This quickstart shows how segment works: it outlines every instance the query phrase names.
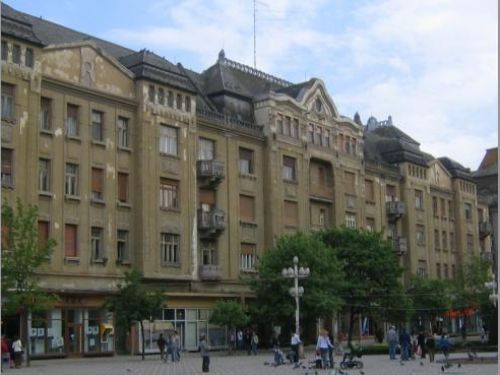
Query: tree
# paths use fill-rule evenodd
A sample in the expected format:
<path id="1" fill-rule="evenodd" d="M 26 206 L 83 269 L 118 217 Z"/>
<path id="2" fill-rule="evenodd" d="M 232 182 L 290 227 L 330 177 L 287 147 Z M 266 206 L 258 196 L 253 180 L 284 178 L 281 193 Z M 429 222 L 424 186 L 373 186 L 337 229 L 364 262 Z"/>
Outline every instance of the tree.
<path id="1" fill-rule="evenodd" d="M 323 241 L 340 261 L 343 268 L 343 273 L 347 276 L 346 283 L 342 291 L 346 311 L 349 315 L 348 345 L 351 346 L 354 325 L 355 321 L 360 314 L 368 315 L 376 319 L 383 317 L 389 320 L 398 321 L 404 321 L 408 304 L 400 279 L 403 271 L 399 264 L 390 242 L 384 240 L 381 233 L 372 232 L 341 227 L 331 229 L 318 233 L 317 237 Z"/>
<path id="2" fill-rule="evenodd" d="M 108 298 L 103 307 L 115 314 L 115 320 L 117 327 L 125 328 L 129 333 L 133 324 L 138 322 L 140 324 L 142 341 L 142 359 L 145 360 L 145 338 L 144 333 L 143 320 L 148 320 L 154 316 L 158 316 L 162 309 L 164 304 L 164 296 L 162 292 L 158 290 L 154 291 L 147 288 L 142 282 L 142 274 L 135 270 L 125 273 L 125 278 L 123 284 L 118 285 L 118 293 Z"/>
<path id="3" fill-rule="evenodd" d="M 49 238 L 44 241 L 39 240 L 38 233 L 38 208 L 32 205 L 24 206 L 19 198 L 15 210 L 5 201 L 2 206 L 2 259 L 1 270 L 2 314 L 21 313 L 25 333 L 27 334 L 28 320 L 30 312 L 42 311 L 46 309 L 57 300 L 57 295 L 46 293 L 38 286 L 38 276 L 37 272 L 43 264 L 48 262 L 56 244 L 55 240 Z M 27 355 L 27 363 L 29 366 L 29 345 L 26 345 Z M 23 340 L 27 342 L 27 335 Z"/>
<path id="4" fill-rule="evenodd" d="M 245 326 L 248 322 L 248 317 L 246 313 L 246 309 L 239 303 L 235 301 L 230 301 L 218 300 L 216 303 L 213 311 L 210 318 L 210 322 L 218 325 L 227 327 L 228 331 L 231 332 L 231 330 L 237 327 Z M 231 345 L 229 345 L 229 352 L 233 351 Z"/>
<path id="5" fill-rule="evenodd" d="M 300 280 L 300 285 L 306 290 L 300 300 L 300 307 L 301 319 L 313 321 L 319 317 L 325 318 L 330 317 L 341 307 L 342 301 L 339 296 L 343 286 L 344 277 L 341 266 L 334 253 L 328 249 L 319 238 L 310 234 L 299 233 L 292 235 L 287 235 L 278 239 L 276 245 L 261 257 L 256 267 L 258 273 L 256 277 L 248 280 L 250 286 L 255 293 L 256 297 L 251 309 L 255 319 L 261 323 L 270 324 L 286 321 L 292 321 L 295 310 L 295 301 L 290 295 L 289 290 L 293 285 L 293 281 L 282 276 L 282 269 L 293 266 L 293 259 L 296 255 L 299 259 L 299 266 L 309 267 L 310 273 L 308 278 Z"/>

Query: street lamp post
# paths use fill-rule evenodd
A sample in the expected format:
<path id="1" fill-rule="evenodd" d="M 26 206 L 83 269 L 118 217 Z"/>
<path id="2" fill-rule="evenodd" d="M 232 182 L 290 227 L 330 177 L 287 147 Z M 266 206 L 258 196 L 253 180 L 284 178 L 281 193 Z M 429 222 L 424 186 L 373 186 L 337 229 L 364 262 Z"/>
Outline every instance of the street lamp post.
<path id="1" fill-rule="evenodd" d="M 294 256 L 293 261 L 295 267 L 284 268 L 282 271 L 282 276 L 286 278 L 294 278 L 294 287 L 290 288 L 289 292 L 291 296 L 295 298 L 296 305 L 295 316 L 295 326 L 296 334 L 299 335 L 300 334 L 299 323 L 299 297 L 303 295 L 304 291 L 304 287 L 299 287 L 298 282 L 299 279 L 307 278 L 311 272 L 308 267 L 305 268 L 301 267 L 299 268 L 298 264 L 299 260 L 297 256 Z"/>

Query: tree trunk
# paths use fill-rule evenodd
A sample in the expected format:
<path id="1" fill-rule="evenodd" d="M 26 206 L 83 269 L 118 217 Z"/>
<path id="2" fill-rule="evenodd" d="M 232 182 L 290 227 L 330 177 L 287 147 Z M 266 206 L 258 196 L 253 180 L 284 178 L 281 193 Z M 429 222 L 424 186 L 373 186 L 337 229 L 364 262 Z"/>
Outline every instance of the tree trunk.
<path id="1" fill-rule="evenodd" d="M 25 344 L 26 362 L 26 366 L 29 367 L 30 365 L 30 347 L 28 329 L 28 324 L 29 310 L 30 309 L 26 308 L 22 317 L 22 319 L 23 331 L 24 331 L 22 336 L 19 337 L 23 337 Z"/>
<path id="2" fill-rule="evenodd" d="M 352 346 L 351 341 L 352 343 L 353 329 L 354 329 L 355 315 L 354 309 L 352 306 L 350 309 L 349 325 L 348 338 L 348 347 L 351 348 Z"/>
<path id="3" fill-rule="evenodd" d="M 145 337 L 143 325 L 143 321 L 141 320 L 139 321 L 141 330 L 142 345 L 141 352 L 142 356 L 142 360 L 145 360 Z"/>

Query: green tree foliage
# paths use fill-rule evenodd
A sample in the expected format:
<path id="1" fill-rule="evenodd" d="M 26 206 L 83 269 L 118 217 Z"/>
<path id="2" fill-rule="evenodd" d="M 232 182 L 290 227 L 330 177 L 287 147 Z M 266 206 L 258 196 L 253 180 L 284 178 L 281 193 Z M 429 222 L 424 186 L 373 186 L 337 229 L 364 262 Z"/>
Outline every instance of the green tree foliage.
<path id="1" fill-rule="evenodd" d="M 256 299 L 252 306 L 253 317 L 262 324 L 281 323 L 285 321 L 292 321 L 295 313 L 295 299 L 290 295 L 289 290 L 293 285 L 293 280 L 282 277 L 282 269 L 292 267 L 294 255 L 299 258 L 299 266 L 310 267 L 310 277 L 300 280 L 300 285 L 304 287 L 305 292 L 300 301 L 301 320 L 308 320 L 320 317 L 331 317 L 334 312 L 338 311 L 342 303 L 340 296 L 343 285 L 344 276 L 340 265 L 334 253 L 327 248 L 320 238 L 309 234 L 299 233 L 292 235 L 284 236 L 279 239 L 274 247 L 264 254 L 257 264 L 258 276 L 249 280 L 250 286 L 256 295 Z"/>
<path id="2" fill-rule="evenodd" d="M 332 249 L 332 253 L 340 260 L 346 280 L 341 293 L 345 302 L 345 309 L 349 316 L 349 325 L 348 340 L 349 346 L 352 339 L 354 324 L 360 315 L 376 318 L 384 317 L 388 320 L 397 321 L 405 321 L 406 313 L 409 302 L 405 295 L 400 279 L 403 269 L 399 265 L 397 257 L 390 242 L 384 240 L 381 233 L 372 232 L 341 227 L 321 232 L 316 236 Z"/>
<path id="3" fill-rule="evenodd" d="M 210 318 L 210 322 L 218 325 L 227 327 L 229 332 L 234 329 L 238 327 L 242 327 L 247 324 L 249 319 L 246 313 L 245 307 L 236 301 L 232 301 L 218 300 L 216 303 Z M 229 351 L 233 350 L 232 349 L 231 344 L 229 347 Z"/>
<path id="4" fill-rule="evenodd" d="M 444 314 L 447 311 L 452 307 L 452 300 L 451 296 L 452 288 L 447 280 L 435 279 L 430 279 L 423 277 L 417 276 L 412 279 L 411 284 L 407 292 L 412 301 L 412 318 L 414 322 L 417 322 L 417 329 L 426 329 L 426 323 L 432 320 L 435 316 Z M 422 323 L 422 327 L 419 326 L 420 322 Z"/>
<path id="5" fill-rule="evenodd" d="M 55 240 L 49 239 L 41 243 L 38 239 L 38 207 L 30 205 L 25 207 L 18 199 L 16 209 L 4 202 L 2 206 L 2 232 L 3 241 L 1 269 L 2 313 L 9 314 L 21 311 L 26 313 L 30 311 L 39 311 L 45 309 L 58 298 L 54 295 L 43 292 L 37 285 L 38 281 L 37 270 L 47 262 L 56 244 Z"/>
<path id="6" fill-rule="evenodd" d="M 115 314 L 115 320 L 117 327 L 124 328 L 129 331 L 134 323 L 139 323 L 141 328 L 142 336 L 142 342 L 145 342 L 144 337 L 143 320 L 148 320 L 154 316 L 158 316 L 164 305 L 165 298 L 162 292 L 158 290 L 154 291 L 146 287 L 142 282 L 142 274 L 135 270 L 125 273 L 125 278 L 123 284 L 118 285 L 118 293 L 108 298 L 103 307 Z M 145 359 L 144 350 L 144 345 L 142 345 L 142 359 Z"/>

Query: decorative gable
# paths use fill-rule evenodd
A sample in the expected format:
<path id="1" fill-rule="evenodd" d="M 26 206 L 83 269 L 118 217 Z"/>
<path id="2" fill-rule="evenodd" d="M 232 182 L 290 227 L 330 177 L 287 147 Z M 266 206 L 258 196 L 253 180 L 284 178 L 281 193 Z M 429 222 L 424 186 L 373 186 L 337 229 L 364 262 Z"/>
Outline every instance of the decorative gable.
<path id="1" fill-rule="evenodd" d="M 90 42 L 83 43 L 75 43 L 53 46 L 49 46 L 43 49 L 42 64 L 42 70 L 44 75 L 49 76 L 55 79 L 69 82 L 115 95 L 125 97 L 130 99 L 135 98 L 134 75 L 120 64 L 117 60 L 100 49 Z"/>
<path id="2" fill-rule="evenodd" d="M 314 79 L 314 83 L 297 98 L 300 103 L 312 114 L 313 114 L 319 118 L 338 118 L 339 116 L 338 111 L 333 101 L 328 93 L 322 80 L 318 79 Z"/>
<path id="3" fill-rule="evenodd" d="M 435 160 L 430 163 L 429 172 L 430 170 L 430 183 L 433 185 L 438 186 L 444 189 L 451 190 L 452 186 L 451 176 L 449 173 L 439 161 L 440 160 Z"/>

